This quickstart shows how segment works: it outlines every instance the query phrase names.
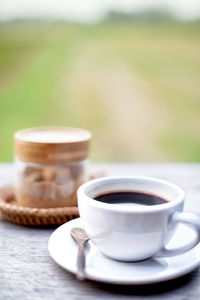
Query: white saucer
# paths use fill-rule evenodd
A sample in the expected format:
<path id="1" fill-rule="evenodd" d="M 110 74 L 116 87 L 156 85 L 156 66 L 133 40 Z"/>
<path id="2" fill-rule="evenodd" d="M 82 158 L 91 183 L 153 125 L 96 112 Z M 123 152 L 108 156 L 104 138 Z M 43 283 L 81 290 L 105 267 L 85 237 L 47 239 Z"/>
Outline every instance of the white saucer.
<path id="1" fill-rule="evenodd" d="M 103 282 L 117 284 L 127 284 L 138 285 L 155 283 L 176 278 L 186 274 L 195 269 L 200 263 L 200 244 L 186 253 L 181 255 L 167 258 L 157 259 L 150 259 L 145 261 L 133 263 L 127 262 L 119 262 L 105 257 L 99 252 L 94 244 L 90 240 L 86 247 L 86 267 L 85 271 L 87 279 Z M 77 261 L 77 247 L 76 242 L 71 238 L 70 231 L 72 227 L 83 227 L 82 220 L 79 218 L 64 224 L 54 231 L 49 240 L 48 247 L 50 255 L 55 261 L 59 265 L 68 271 L 76 274 L 77 269 L 76 265 Z M 184 225 L 180 225 L 177 231 L 169 244 L 169 247 L 175 247 L 184 243 L 193 238 L 194 232 L 188 227 Z"/>

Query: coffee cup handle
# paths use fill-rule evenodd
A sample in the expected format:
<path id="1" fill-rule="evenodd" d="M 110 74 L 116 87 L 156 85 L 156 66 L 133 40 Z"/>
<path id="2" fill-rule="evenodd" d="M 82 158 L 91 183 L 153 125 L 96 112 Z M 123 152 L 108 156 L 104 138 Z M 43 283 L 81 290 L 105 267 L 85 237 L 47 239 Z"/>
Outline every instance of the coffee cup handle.
<path id="1" fill-rule="evenodd" d="M 156 256 L 157 257 L 166 257 L 175 256 L 186 252 L 190 250 L 196 246 L 200 241 L 200 217 L 197 215 L 193 213 L 183 212 L 175 212 L 170 218 L 169 223 L 181 223 L 186 224 L 192 227 L 196 233 L 196 235 L 194 239 L 188 243 L 182 246 L 170 249 L 163 247 Z"/>

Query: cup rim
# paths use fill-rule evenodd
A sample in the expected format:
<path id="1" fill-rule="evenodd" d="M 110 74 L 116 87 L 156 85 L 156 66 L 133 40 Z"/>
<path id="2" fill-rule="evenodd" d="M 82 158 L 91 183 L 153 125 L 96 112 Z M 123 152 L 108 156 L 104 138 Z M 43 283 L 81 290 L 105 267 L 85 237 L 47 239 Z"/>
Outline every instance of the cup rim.
<path id="1" fill-rule="evenodd" d="M 81 202 L 81 198 L 84 197 L 84 201 L 87 201 L 87 204 L 105 210 L 110 211 L 123 212 L 132 213 L 136 212 L 136 213 L 140 212 L 144 213 L 155 212 L 166 210 L 172 208 L 177 205 L 178 205 L 184 201 L 185 195 L 184 191 L 177 185 L 171 182 L 161 179 L 155 177 L 143 176 L 116 176 L 114 177 L 103 177 L 96 179 L 91 180 L 85 183 L 79 187 L 77 192 L 78 196 L 78 204 L 80 200 Z M 92 198 L 92 197 L 88 196 L 88 192 L 93 188 L 99 184 L 103 183 L 125 181 L 123 182 L 130 180 L 141 180 L 154 182 L 158 183 L 163 184 L 172 188 L 177 191 L 177 197 L 171 201 L 166 203 L 158 204 L 150 206 L 133 206 L 133 207 L 121 204 L 121 205 L 116 204 L 112 204 L 101 202 Z"/>

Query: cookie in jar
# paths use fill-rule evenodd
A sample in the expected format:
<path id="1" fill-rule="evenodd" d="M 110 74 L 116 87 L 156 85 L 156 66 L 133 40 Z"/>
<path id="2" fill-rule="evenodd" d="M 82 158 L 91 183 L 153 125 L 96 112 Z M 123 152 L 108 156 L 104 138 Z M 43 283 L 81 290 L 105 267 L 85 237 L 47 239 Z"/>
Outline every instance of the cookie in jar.
<path id="1" fill-rule="evenodd" d="M 15 183 L 16 197 L 18 205 L 26 207 L 44 208 L 48 208 L 77 206 L 77 197 L 76 195 L 78 187 L 88 179 L 88 164 L 89 146 L 91 138 L 91 133 L 85 130 L 76 128 L 54 127 L 44 127 L 42 128 L 33 128 L 17 131 L 14 136 L 15 148 Z"/>

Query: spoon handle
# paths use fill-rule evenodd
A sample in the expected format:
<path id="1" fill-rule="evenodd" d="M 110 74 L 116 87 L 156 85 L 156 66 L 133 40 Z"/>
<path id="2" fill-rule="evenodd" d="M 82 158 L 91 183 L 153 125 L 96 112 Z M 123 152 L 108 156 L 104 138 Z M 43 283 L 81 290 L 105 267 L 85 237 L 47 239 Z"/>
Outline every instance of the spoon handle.
<path id="1" fill-rule="evenodd" d="M 84 251 L 85 241 L 81 242 L 79 242 L 78 245 L 78 253 L 77 264 L 78 270 L 76 275 L 77 279 L 82 280 L 84 280 L 85 276 L 84 267 L 85 269 L 85 255 Z"/>

